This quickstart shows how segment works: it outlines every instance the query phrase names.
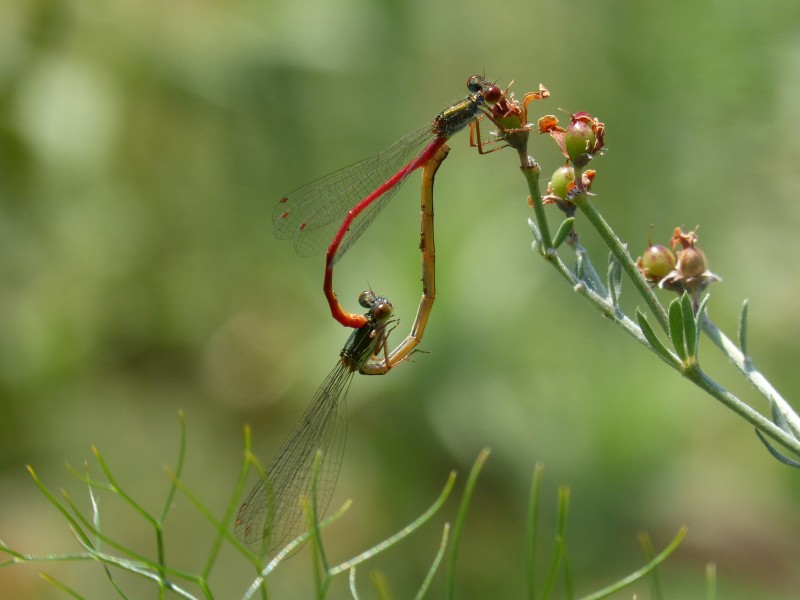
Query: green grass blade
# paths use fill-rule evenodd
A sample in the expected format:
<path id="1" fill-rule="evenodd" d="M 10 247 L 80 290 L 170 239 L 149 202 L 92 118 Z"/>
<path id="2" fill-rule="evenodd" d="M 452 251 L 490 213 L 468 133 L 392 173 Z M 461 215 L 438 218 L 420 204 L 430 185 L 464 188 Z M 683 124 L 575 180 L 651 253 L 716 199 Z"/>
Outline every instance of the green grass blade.
<path id="1" fill-rule="evenodd" d="M 248 600 L 259 590 L 263 591 L 262 587 L 266 579 L 277 567 L 281 562 L 291 555 L 310 538 L 312 534 L 310 531 L 306 531 L 290 542 L 279 552 L 274 556 L 266 566 L 261 569 L 259 575 L 251 584 L 247 591 L 243 596 L 243 600 Z M 323 529 L 340 518 L 350 507 L 352 503 L 349 499 L 333 514 L 320 523 L 320 528 Z"/>
<path id="2" fill-rule="evenodd" d="M 379 600 L 391 600 L 391 596 L 386 578 L 384 573 L 380 571 L 372 571 L 370 574 L 370 580 L 377 595 Z"/>
<path id="3" fill-rule="evenodd" d="M 185 462 L 187 433 L 185 415 L 182 409 L 179 413 L 180 433 L 178 455 L 174 472 L 175 475 L 169 488 L 162 512 L 158 518 L 158 522 L 161 526 L 165 522 L 170 509 L 174 503 L 174 497 L 177 490 L 176 481 L 181 478 Z"/>
<path id="4" fill-rule="evenodd" d="M 566 547 L 566 539 L 562 537 L 558 538 L 559 550 L 561 552 L 563 565 L 565 597 L 569 600 L 574 600 L 574 594 L 571 564 Z"/>
<path id="5" fill-rule="evenodd" d="M 40 577 L 61 591 L 75 599 L 84 600 L 84 597 L 71 588 L 61 582 L 57 580 L 45 573 L 40 573 Z"/>
<path id="6" fill-rule="evenodd" d="M 329 573 L 332 577 L 365 561 L 390 547 L 409 535 L 428 521 L 435 513 L 439 511 L 446 501 L 454 486 L 456 478 L 455 472 L 451 472 L 443 489 L 436 501 L 421 515 L 411 523 L 392 536 L 388 538 L 366 551 L 330 569 Z"/>
<path id="7" fill-rule="evenodd" d="M 311 538 L 314 549 L 315 565 L 314 572 L 319 598 L 324 597 L 324 591 L 327 587 L 328 575 L 330 571 L 330 566 L 326 554 L 320 531 L 320 525 L 318 507 L 318 483 L 323 457 L 323 452 L 317 449 L 312 468 L 311 495 L 310 502 L 304 502 L 305 512 L 307 516 L 308 528 L 312 534 Z"/>
<path id="8" fill-rule="evenodd" d="M 447 544 L 449 537 L 450 526 L 447 522 L 444 526 L 442 538 L 438 551 L 424 580 L 418 592 L 415 597 L 415 600 L 423 600 L 442 561 L 447 548 Z"/>
<path id="9" fill-rule="evenodd" d="M 652 560 L 654 555 L 654 549 L 651 538 L 649 536 L 646 532 L 640 532 L 639 537 L 640 545 L 642 549 L 645 560 L 648 562 Z M 663 594 L 658 570 L 657 568 L 652 570 L 650 579 L 650 584 L 651 594 L 654 600 L 662 600 Z"/>
<path id="10" fill-rule="evenodd" d="M 82 523 L 84 528 L 96 538 L 116 550 L 124 553 L 136 560 L 143 562 L 149 562 L 145 556 L 138 554 L 112 538 L 107 536 L 100 530 L 96 529 L 94 525 L 80 511 L 75 503 L 69 495 L 63 492 L 65 502 L 75 514 L 76 519 Z M 81 535 L 77 537 L 79 543 L 92 551 L 99 551 L 98 547 L 89 540 L 88 535 Z M 158 565 L 151 563 L 154 569 Z"/>
<path id="11" fill-rule="evenodd" d="M 92 522 L 96 531 L 102 533 L 102 524 L 100 516 L 100 511 L 98 498 L 96 497 L 94 487 L 89 483 L 88 470 L 89 468 L 88 463 L 84 463 L 87 474 L 87 490 L 90 500 L 92 515 Z M 117 582 L 111 570 L 108 565 L 103 564 L 103 569 L 109 582 L 119 595 L 121 597 L 127 600 L 127 596 L 122 588 Z M 102 544 L 102 537 L 99 535 L 95 535 L 95 547 L 100 549 Z"/>
<path id="12" fill-rule="evenodd" d="M 536 546 L 538 538 L 539 513 L 541 498 L 541 487 L 543 476 L 544 464 L 537 462 L 534 469 L 528 503 L 526 530 L 527 552 L 526 570 L 527 590 L 528 600 L 534 600 L 536 597 L 536 567 L 537 561 Z"/>
<path id="13" fill-rule="evenodd" d="M 97 447 L 92 444 L 92 451 L 99 463 L 112 488 L 112 491 L 126 502 L 155 528 L 159 527 L 158 521 L 153 517 L 128 494 L 123 489 L 117 482 L 104 458 Z"/>
<path id="14" fill-rule="evenodd" d="M 466 485 L 455 523 L 453 534 L 453 542 L 448 563 L 446 580 L 445 597 L 450 600 L 454 597 L 455 569 L 458 553 L 458 547 L 466 516 L 474 489 L 479 475 L 490 453 L 489 448 L 484 448 L 479 454 L 472 467 Z"/>
<path id="15" fill-rule="evenodd" d="M 550 596 L 555 585 L 560 568 L 566 557 L 565 549 L 566 529 L 569 499 L 570 491 L 565 485 L 559 488 L 558 500 L 557 527 L 555 541 L 555 548 L 551 560 L 550 566 L 541 597 L 542 600 L 546 600 Z M 571 587 L 571 582 L 567 585 Z"/>
<path id="16" fill-rule="evenodd" d="M 666 548 L 642 568 L 613 584 L 596 592 L 582 598 L 581 600 L 599 600 L 609 597 L 646 576 L 676 550 L 688 531 L 686 527 L 682 527 L 676 536 Z"/>
<path id="17" fill-rule="evenodd" d="M 715 563 L 708 563 L 706 570 L 706 600 L 716 600 L 716 567 Z"/>
<path id="18" fill-rule="evenodd" d="M 209 577 L 224 540 L 232 541 L 234 547 L 240 551 L 245 550 L 241 553 L 260 570 L 262 565 L 260 559 L 251 552 L 243 545 L 239 543 L 235 536 L 230 533 L 230 527 L 233 523 L 238 510 L 239 504 L 246 485 L 250 462 L 247 455 L 252 455 L 251 448 L 251 434 L 249 426 L 244 426 L 243 437 L 244 448 L 242 464 L 227 505 L 225 513 L 220 521 L 215 522 L 210 513 L 199 501 L 195 503 L 208 520 L 216 529 L 217 533 L 210 549 L 208 557 L 201 573 L 205 579 Z"/>
<path id="19" fill-rule="evenodd" d="M 353 567 L 349 573 L 349 588 L 352 596 L 354 600 L 359 600 L 356 584 L 356 575 L 357 567 Z"/>
<path id="20" fill-rule="evenodd" d="M 141 562 L 119 557 L 98 551 L 89 546 L 83 546 L 90 553 L 92 558 L 104 564 L 120 568 L 132 574 L 149 579 L 158 584 L 159 588 L 169 590 L 189 600 L 195 597 L 173 582 L 163 577 L 159 569 L 153 566 L 152 562 Z M 198 577 L 191 573 L 175 569 L 164 569 L 167 573 L 181 579 L 194 583 L 198 583 Z"/>
<path id="21" fill-rule="evenodd" d="M 66 518 L 72 529 L 74 534 L 82 540 L 87 545 L 91 545 L 89 538 L 85 533 L 77 521 L 55 496 L 39 479 L 34 469 L 29 464 L 27 468 L 35 483 L 40 490 L 56 509 Z"/>

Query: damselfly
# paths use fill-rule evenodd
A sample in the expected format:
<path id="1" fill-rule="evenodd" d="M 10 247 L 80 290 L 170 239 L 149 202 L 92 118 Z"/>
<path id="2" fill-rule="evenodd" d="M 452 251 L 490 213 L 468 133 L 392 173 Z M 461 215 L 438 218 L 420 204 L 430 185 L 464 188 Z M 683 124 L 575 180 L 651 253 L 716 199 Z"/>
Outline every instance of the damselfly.
<path id="1" fill-rule="evenodd" d="M 327 245 L 325 277 L 323 288 L 333 317 L 343 325 L 354 328 L 362 327 L 365 323 L 363 315 L 346 312 L 338 302 L 333 287 L 333 266 L 372 222 L 411 173 L 425 164 L 451 136 L 467 126 L 478 116 L 484 114 L 491 119 L 495 118 L 485 106 L 491 106 L 502 98 L 504 92 L 483 77 L 475 74 L 468 79 L 467 86 L 470 92 L 466 98 L 441 111 L 430 123 L 400 139 L 384 151 L 314 181 L 289 193 L 280 200 L 273 213 L 274 234 L 280 239 L 294 239 L 297 252 L 302 255 L 314 255 Z"/>
<path id="2" fill-rule="evenodd" d="M 310 499 L 314 460 L 318 449 L 323 453 L 317 488 L 318 514 L 323 514 L 330 500 L 336 481 L 343 453 L 346 429 L 345 396 L 355 371 L 369 375 L 384 374 L 408 357 L 421 340 L 435 296 L 435 259 L 433 217 L 433 187 L 436 172 L 450 149 L 444 144 L 424 166 L 421 200 L 421 250 L 423 291 L 416 317 L 408 335 L 393 351 L 388 351 L 388 328 L 392 312 L 391 302 L 369 291 L 360 294 L 359 302 L 367 311 L 364 316 L 366 323 L 352 333 L 340 354 L 340 359 L 318 390 L 300 422 L 268 466 L 265 478 L 257 484 L 241 507 L 235 523 L 236 534 L 257 554 L 270 554 L 301 533 L 304 525 L 302 499 Z"/>

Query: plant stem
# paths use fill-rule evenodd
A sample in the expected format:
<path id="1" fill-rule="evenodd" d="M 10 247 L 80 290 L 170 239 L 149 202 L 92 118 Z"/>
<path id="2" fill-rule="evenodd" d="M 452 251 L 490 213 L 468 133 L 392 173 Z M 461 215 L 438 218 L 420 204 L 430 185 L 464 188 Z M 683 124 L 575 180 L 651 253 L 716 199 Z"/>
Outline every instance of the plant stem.
<path id="1" fill-rule="evenodd" d="M 705 314 L 701 324 L 703 330 L 712 341 L 719 348 L 750 382 L 769 402 L 771 407 L 780 412 L 796 437 L 800 437 L 800 417 L 769 382 L 754 366 L 751 359 L 745 356 L 733 342 L 718 329 Z"/>
<path id="2" fill-rule="evenodd" d="M 683 370 L 684 376 L 746 420 L 758 429 L 778 442 L 800 455 L 800 440 L 793 437 L 719 385 L 707 376 L 699 367 Z"/>
<path id="3" fill-rule="evenodd" d="M 534 211 L 535 219 L 541 238 L 542 246 L 542 250 L 545 256 L 554 252 L 552 240 L 544 210 L 541 194 L 539 188 L 539 178 L 541 171 L 540 167 L 533 157 L 528 156 L 524 161 L 520 154 L 521 161 L 524 165 L 520 167 L 522 173 L 526 180 L 528 186 L 532 207 Z"/>
<path id="4" fill-rule="evenodd" d="M 573 200 L 590 222 L 614 255 L 664 330 L 669 331 L 666 311 L 659 302 L 650 286 L 631 257 L 626 247 L 613 231 L 594 206 L 587 194 L 579 194 Z"/>

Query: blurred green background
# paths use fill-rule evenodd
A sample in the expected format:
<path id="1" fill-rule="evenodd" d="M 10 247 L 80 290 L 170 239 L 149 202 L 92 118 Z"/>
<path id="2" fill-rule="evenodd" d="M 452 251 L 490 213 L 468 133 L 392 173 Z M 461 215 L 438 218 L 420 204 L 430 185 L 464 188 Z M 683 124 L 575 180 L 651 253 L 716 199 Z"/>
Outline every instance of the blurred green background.
<path id="1" fill-rule="evenodd" d="M 597 205 L 636 255 L 645 246 L 651 222 L 655 241 L 667 242 L 673 227 L 701 225 L 700 242 L 722 283 L 713 287 L 710 314 L 732 336 L 742 299 L 751 301 L 751 343 L 757 365 L 789 399 L 798 387 L 798 260 L 797 145 L 800 133 L 800 3 L 781 0 L 711 2 L 555 1 L 484 3 L 341 0 L 158 1 L 5 0 L 0 12 L 0 538 L 24 552 L 76 551 L 65 523 L 35 488 L 23 466 L 31 463 L 54 490 L 64 486 L 86 508 L 85 491 L 63 466 L 91 459 L 90 444 L 98 445 L 126 488 L 156 513 L 168 483 L 161 466 L 175 461 L 179 409 L 186 412 L 189 431 L 187 482 L 218 512 L 224 508 L 240 463 L 242 426 L 252 424 L 255 449 L 264 461 L 277 449 L 334 363 L 347 333 L 330 319 L 321 292 L 323 258 L 303 259 L 271 235 L 271 211 L 282 193 L 377 151 L 464 95 L 467 76 L 479 71 L 522 94 L 545 82 L 554 97 L 531 114 L 588 110 L 607 124 L 608 155 L 595 162 Z M 636 534 L 646 529 L 660 548 L 686 523 L 690 534 L 661 574 L 669 598 L 701 597 L 706 562 L 718 564 L 720 598 L 798 598 L 800 475 L 769 457 L 750 427 L 687 383 L 590 309 L 531 251 L 525 188 L 511 150 L 478 157 L 462 132 L 436 182 L 438 297 L 420 355 L 385 378 L 355 377 L 348 399 L 348 445 L 333 505 L 352 496 L 355 507 L 327 533 L 332 560 L 343 559 L 401 528 L 433 502 L 452 467 L 464 476 L 481 447 L 494 449 L 477 491 L 461 550 L 458 598 L 521 598 L 524 588 L 524 511 L 533 465 L 546 463 L 544 522 L 551 523 L 558 483 L 572 486 L 568 548 L 579 594 L 607 584 L 642 564 Z M 336 289 L 347 308 L 368 285 L 393 299 L 404 333 L 419 298 L 418 179 L 416 175 L 338 267 Z M 39 567 L 92 598 L 112 597 L 99 566 L 72 563 L 0 569 L 0 597 L 63 598 L 35 575 Z M 455 513 L 453 501 L 443 517 L 360 573 L 365 597 L 371 568 L 384 569 L 397 599 L 411 597 L 432 560 L 443 520 Z M 213 533 L 179 494 L 168 538 L 168 557 L 178 567 L 197 570 Z M 108 526 L 142 551 L 153 552 L 153 533 L 114 500 L 105 498 Z M 274 598 L 310 597 L 308 549 L 282 567 L 273 584 Z M 214 582 L 220 597 L 239 598 L 252 574 L 240 559 L 226 553 Z M 707 343 L 701 354 L 708 372 L 761 409 L 764 404 Z M 532 137 L 531 151 L 550 172 L 561 162 L 548 138 Z M 584 240 L 602 266 L 606 255 L 583 225 Z M 134 597 L 153 597 L 152 587 L 129 581 Z M 347 596 L 341 580 L 330 597 Z"/>

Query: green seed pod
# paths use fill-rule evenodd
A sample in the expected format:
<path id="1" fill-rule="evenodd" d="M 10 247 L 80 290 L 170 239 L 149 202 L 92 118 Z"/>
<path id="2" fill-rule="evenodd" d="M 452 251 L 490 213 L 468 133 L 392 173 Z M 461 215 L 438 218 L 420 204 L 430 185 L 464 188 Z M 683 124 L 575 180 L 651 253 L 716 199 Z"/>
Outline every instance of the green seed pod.
<path id="1" fill-rule="evenodd" d="M 588 161 L 583 155 L 592 152 L 595 146 L 596 138 L 592 121 L 587 113 L 576 113 L 572 118 L 570 124 L 567 126 L 565 134 L 565 149 L 569 159 L 573 162 L 582 164 Z"/>
<path id="2" fill-rule="evenodd" d="M 675 268 L 676 260 L 675 256 L 670 249 L 662 245 L 652 245 L 645 250 L 639 261 L 639 265 L 647 278 L 657 281 L 664 277 Z"/>
<path id="3" fill-rule="evenodd" d="M 566 199 L 568 191 L 569 185 L 573 182 L 575 177 L 573 168 L 565 165 L 556 170 L 553 174 L 548 189 L 548 193 L 558 197 L 562 199 Z"/>

